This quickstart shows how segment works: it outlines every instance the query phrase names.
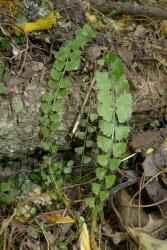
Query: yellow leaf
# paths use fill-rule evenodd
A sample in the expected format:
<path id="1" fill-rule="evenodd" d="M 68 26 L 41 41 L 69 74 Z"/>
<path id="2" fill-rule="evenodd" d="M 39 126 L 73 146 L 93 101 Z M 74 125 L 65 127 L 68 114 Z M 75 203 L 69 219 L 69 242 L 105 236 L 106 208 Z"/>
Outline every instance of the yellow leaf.
<path id="1" fill-rule="evenodd" d="M 164 151 L 167 151 L 167 140 L 166 140 L 163 142 L 164 146 Z"/>
<path id="2" fill-rule="evenodd" d="M 155 149 L 153 148 L 148 148 L 145 155 L 147 155 L 155 151 Z"/>
<path id="3" fill-rule="evenodd" d="M 153 249 L 162 250 L 166 250 L 167 248 L 167 240 L 160 240 L 152 237 L 148 234 L 140 232 L 134 228 L 132 228 L 128 227 L 128 231 L 129 230 L 132 237 L 138 244 L 140 243 L 141 248 L 139 249 L 144 250 L 155 250 Z"/>
<path id="4" fill-rule="evenodd" d="M 50 222 L 55 223 L 59 223 L 63 224 L 67 223 L 67 224 L 76 222 L 73 220 L 75 219 L 70 218 L 72 217 L 67 216 L 63 217 L 64 216 L 60 216 L 54 215 L 44 214 L 44 218 L 48 220 Z"/>
<path id="5" fill-rule="evenodd" d="M 83 223 L 81 229 L 80 235 L 78 241 L 78 246 L 79 250 L 91 250 L 90 243 L 90 239 L 89 234 L 86 223 L 85 223 L 83 218 L 82 217 L 80 218 L 82 223 Z"/>
<path id="6" fill-rule="evenodd" d="M 86 17 L 88 22 L 93 23 L 95 23 L 97 20 L 95 16 L 96 15 L 92 15 L 87 11 L 85 14 Z"/>
<path id="7" fill-rule="evenodd" d="M 162 31 L 165 36 L 167 33 L 167 21 L 163 21 L 161 24 Z"/>
<path id="8" fill-rule="evenodd" d="M 125 21 L 130 21 L 131 20 L 131 16 L 129 15 L 123 14 L 122 17 Z"/>
<path id="9" fill-rule="evenodd" d="M 91 228 L 90 235 L 90 239 L 91 249 L 94 250 L 100 250 L 97 246 L 95 239 L 95 237 L 94 233 L 96 229 L 97 215 L 93 214 L 92 219 Z"/>
<path id="10" fill-rule="evenodd" d="M 15 3 L 11 0 L 0 0 L 0 7 L 5 7 L 11 10 L 14 16 L 16 13 L 16 7 Z"/>
<path id="11" fill-rule="evenodd" d="M 127 26 L 127 22 L 126 24 L 125 20 L 121 19 L 123 20 L 116 21 L 114 20 L 110 20 L 110 23 L 112 27 L 115 31 L 120 31 L 124 30 Z"/>
<path id="12" fill-rule="evenodd" d="M 48 16 L 44 18 L 40 18 L 38 19 L 34 22 L 29 22 L 21 24 L 18 24 L 14 26 L 14 30 L 17 35 L 20 35 L 21 32 L 29 33 L 35 31 L 50 29 L 51 29 L 54 22 L 58 16 L 59 14 L 56 12 L 51 12 Z"/>
<path id="13" fill-rule="evenodd" d="M 15 220 L 16 219 L 21 222 L 23 223 L 27 223 L 36 213 L 36 208 L 33 207 L 27 204 L 26 204 L 23 206 L 19 207 L 17 212 L 15 216 Z"/>

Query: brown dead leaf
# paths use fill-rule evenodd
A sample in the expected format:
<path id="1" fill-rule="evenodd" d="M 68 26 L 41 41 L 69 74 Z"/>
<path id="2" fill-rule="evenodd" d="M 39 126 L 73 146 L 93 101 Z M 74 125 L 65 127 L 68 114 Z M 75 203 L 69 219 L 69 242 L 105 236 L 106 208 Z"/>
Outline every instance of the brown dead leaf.
<path id="1" fill-rule="evenodd" d="M 86 51 L 85 54 L 86 54 L 86 58 L 90 60 L 90 61 L 94 61 L 100 57 L 101 53 L 101 47 L 95 44 L 96 45 L 90 45 Z"/>
<path id="2" fill-rule="evenodd" d="M 165 142 L 157 146 L 153 152 L 147 155 L 143 163 L 144 175 L 147 177 L 152 177 L 159 173 L 159 171 L 164 170 L 166 168 L 167 164 L 166 146 L 166 145 Z"/>
<path id="3" fill-rule="evenodd" d="M 129 240 L 130 237 L 129 236 L 127 232 L 116 232 L 116 233 L 109 235 L 111 236 L 114 243 L 116 245 L 120 244 L 122 241 L 125 241 Z"/>
<path id="4" fill-rule="evenodd" d="M 45 245 L 44 243 L 38 241 L 34 241 L 30 238 L 27 238 L 24 243 L 24 246 L 26 246 L 26 249 L 32 249 L 39 250 L 44 249 Z"/>
<path id="5" fill-rule="evenodd" d="M 158 203 L 157 205 L 159 208 L 163 217 L 167 219 L 167 190 L 165 186 L 166 180 L 167 179 L 163 171 L 165 171 L 167 164 L 166 145 L 166 140 L 165 142 L 157 146 L 154 151 L 147 155 L 143 163 L 144 174 L 147 179 L 156 176 L 158 176 L 158 181 L 157 178 L 153 178 L 153 180 L 146 185 L 146 190 L 151 199 L 154 201 L 155 205 Z M 162 170 L 163 174 L 158 174 L 161 172 Z"/>
<path id="6" fill-rule="evenodd" d="M 147 225 L 141 228 L 141 232 L 146 233 L 155 238 L 161 239 L 165 239 L 167 234 L 167 230 L 166 219 L 162 218 L 161 214 L 157 213 L 158 212 L 154 212 L 149 214 L 149 220 L 147 224 L 145 224 Z"/>
<path id="7" fill-rule="evenodd" d="M 25 200 L 33 203 L 34 204 L 40 206 L 38 205 L 42 206 L 51 205 L 52 203 L 52 199 L 50 195 L 46 193 L 37 193 L 37 192 L 35 189 L 31 191 L 27 193 L 26 193 L 24 198 Z"/>
<path id="8" fill-rule="evenodd" d="M 144 38 L 147 32 L 147 29 L 142 25 L 137 25 L 135 32 L 134 31 L 134 36 L 138 38 Z"/>
<path id="9" fill-rule="evenodd" d="M 139 208 L 137 207 L 131 207 L 132 203 L 130 203 L 131 198 L 128 193 L 124 190 L 122 190 L 118 192 L 116 196 L 116 200 L 117 208 L 118 210 L 124 225 L 127 226 L 133 225 L 134 227 L 138 227 L 139 223 Z M 143 208 L 140 208 L 140 223 L 141 227 L 145 226 L 148 222 L 148 218 L 147 214 L 143 211 Z"/>
<path id="10" fill-rule="evenodd" d="M 130 233 L 133 239 L 140 245 L 140 249 L 143 250 L 166 250 L 167 248 L 167 240 L 160 240 L 152 237 L 148 234 L 140 232 L 134 228 L 130 228 L 129 226 L 128 230 Z"/>
<path id="11" fill-rule="evenodd" d="M 130 50 L 120 47 L 119 49 L 118 47 L 118 53 L 121 58 L 127 66 L 130 66 L 134 58 L 134 53 Z"/>
<path id="12" fill-rule="evenodd" d="M 159 182 L 155 180 L 155 181 L 152 182 L 147 185 L 146 188 L 147 192 L 152 200 L 153 200 L 156 206 L 156 202 L 157 203 L 158 203 L 162 201 L 164 201 L 163 203 L 159 204 L 157 204 L 157 205 L 159 208 L 163 217 L 166 219 L 167 219 L 167 189 L 164 188 Z"/>

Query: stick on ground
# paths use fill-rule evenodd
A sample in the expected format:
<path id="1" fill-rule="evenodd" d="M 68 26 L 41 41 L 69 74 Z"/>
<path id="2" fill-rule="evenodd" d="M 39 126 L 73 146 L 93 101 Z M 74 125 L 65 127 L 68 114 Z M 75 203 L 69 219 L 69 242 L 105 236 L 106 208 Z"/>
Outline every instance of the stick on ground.
<path id="1" fill-rule="evenodd" d="M 138 5 L 129 3 L 117 2 L 113 2 L 109 0 L 91 0 L 89 1 L 91 5 L 91 6 L 104 14 L 108 14 L 114 10 L 114 9 L 119 8 L 119 13 L 133 15 L 139 16 L 143 16 L 154 17 L 160 19 L 167 19 L 167 8 L 166 10 L 161 8 L 155 7 L 151 7 L 147 5 L 141 6 L 143 5 Z"/>

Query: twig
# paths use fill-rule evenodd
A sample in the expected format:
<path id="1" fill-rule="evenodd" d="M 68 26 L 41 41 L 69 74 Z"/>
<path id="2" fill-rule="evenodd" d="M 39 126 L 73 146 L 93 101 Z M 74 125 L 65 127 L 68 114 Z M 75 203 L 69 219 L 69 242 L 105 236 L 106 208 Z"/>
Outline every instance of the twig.
<path id="1" fill-rule="evenodd" d="M 145 177 L 146 176 L 142 175 L 139 185 L 139 192 L 138 207 L 138 223 L 139 237 L 139 249 L 141 249 L 141 194 L 142 186 L 144 182 Z"/>
<path id="2" fill-rule="evenodd" d="M 164 9 L 156 7 L 151 7 L 147 5 L 142 6 L 140 5 L 136 5 L 129 3 L 118 2 L 106 1 L 107 0 L 101 1 L 93 0 L 89 0 L 89 2 L 91 5 L 91 6 L 104 14 L 108 14 L 114 10 L 112 9 L 118 9 L 118 13 L 120 13 L 138 16 L 143 16 L 154 17 L 160 19 L 167 19 L 167 11 Z"/>
<path id="3" fill-rule="evenodd" d="M 26 48 L 24 50 L 24 56 L 22 65 L 17 75 L 17 79 L 18 78 L 20 74 L 21 74 L 26 62 L 27 55 L 29 47 L 29 42 L 27 41 L 29 41 L 28 36 L 25 31 L 26 39 L 27 39 L 26 42 Z"/>
<path id="4" fill-rule="evenodd" d="M 27 34 L 24 30 L 24 29 L 14 22 L 13 18 L 14 17 L 8 14 L 6 14 L 6 16 L 8 19 L 10 23 L 10 26 L 14 25 L 12 26 L 14 26 L 26 36 L 26 48 L 22 51 L 20 53 L 20 57 L 24 52 L 24 56 L 22 65 L 16 77 L 18 78 L 20 74 L 21 74 L 25 64 L 26 60 L 29 47 L 29 39 Z M 14 44 L 15 47 L 19 50 L 17 47 L 17 46 L 14 41 L 10 34 L 6 34 L 11 38 L 13 44 Z M 13 59 L 15 56 L 14 54 L 14 56 Z"/>
<path id="5" fill-rule="evenodd" d="M 121 160 L 121 162 L 123 162 L 135 156 L 137 153 L 134 153 L 130 155 Z"/>
<path id="6" fill-rule="evenodd" d="M 50 244 L 51 246 L 50 241 L 48 235 L 44 227 L 43 223 L 38 222 L 38 221 L 35 217 L 35 220 L 38 225 L 42 231 L 43 234 L 47 243 L 47 250 L 50 250 L 51 249 Z"/>
<path id="7" fill-rule="evenodd" d="M 121 190 L 126 188 L 138 182 L 140 178 L 141 177 L 137 177 L 131 180 L 129 180 L 119 184 L 111 189 L 110 196 L 109 194 L 109 199 L 108 199 L 115 213 L 120 221 L 121 225 L 124 226 L 123 220 L 122 219 L 119 213 L 119 212 L 115 206 L 114 200 L 115 194 Z"/>
<path id="8" fill-rule="evenodd" d="M 71 9 L 78 7 L 80 7 L 79 4 L 74 4 L 76 5 L 69 6 L 62 8 L 59 10 L 58 10 L 60 13 L 66 10 Z"/>
<path id="9" fill-rule="evenodd" d="M 8 237 L 8 249 L 11 249 L 12 247 L 12 238 L 15 231 L 15 226 L 11 228 L 11 231 Z"/>
<path id="10" fill-rule="evenodd" d="M 132 202 L 137 195 L 138 195 L 141 190 L 142 190 L 151 182 L 157 177 L 161 174 L 165 172 L 167 169 L 167 167 L 165 168 L 157 173 L 157 174 L 153 176 L 142 186 L 140 191 L 137 191 L 131 199 L 130 201 L 132 204 Z"/>
<path id="11" fill-rule="evenodd" d="M 13 213 L 9 218 L 4 220 L 2 223 L 0 230 L 0 236 L 5 232 L 6 228 L 10 225 L 13 220 L 13 219 L 17 213 L 17 209 L 15 208 Z"/>
<path id="12" fill-rule="evenodd" d="M 84 185 L 91 183 L 97 179 L 97 178 L 98 177 L 94 178 L 86 182 L 82 183 L 80 183 L 69 186 L 62 188 L 62 190 L 66 190 L 67 189 L 76 187 Z"/>
<path id="13" fill-rule="evenodd" d="M 93 78 L 91 82 L 87 93 L 83 103 L 81 107 L 81 109 L 77 118 L 74 126 L 72 132 L 72 136 L 74 135 L 80 123 L 80 121 L 84 112 L 84 109 L 86 105 L 89 98 L 91 92 L 95 83 L 95 78 Z"/>
<path id="14" fill-rule="evenodd" d="M 155 203 L 150 204 L 146 205 L 141 205 L 140 203 L 140 207 L 143 208 L 153 207 L 161 204 L 167 201 L 167 198 L 165 198 Z M 139 206 L 134 204 L 130 204 L 128 205 L 124 205 L 120 207 L 137 207 Z"/>
<path id="15" fill-rule="evenodd" d="M 71 137 L 74 135 L 80 123 L 80 121 L 84 112 L 84 109 L 87 103 L 91 92 L 94 86 L 95 82 L 95 77 L 92 78 L 94 79 L 92 79 L 87 93 L 83 103 L 80 110 L 79 114 L 77 118 L 74 126 L 72 131 L 72 135 Z M 102 68 L 102 65 L 99 69 L 99 72 Z"/>

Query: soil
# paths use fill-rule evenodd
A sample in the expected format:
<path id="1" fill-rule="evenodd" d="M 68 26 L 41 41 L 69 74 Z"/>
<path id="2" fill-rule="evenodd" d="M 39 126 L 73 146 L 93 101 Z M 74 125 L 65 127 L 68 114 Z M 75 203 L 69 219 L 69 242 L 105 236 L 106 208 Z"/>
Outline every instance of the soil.
<path id="1" fill-rule="evenodd" d="M 57 142 L 61 147 L 61 154 L 66 158 L 77 160 L 74 151 L 74 147 L 80 146 L 77 139 L 71 140 L 71 132 L 82 104 L 80 96 L 81 92 L 80 76 L 90 72 L 94 67 L 94 62 L 98 57 L 102 53 L 109 50 L 115 51 L 124 63 L 124 69 L 125 75 L 129 83 L 130 89 L 133 99 L 133 115 L 130 122 L 131 130 L 131 134 L 128 139 L 129 153 L 140 153 L 143 157 L 149 148 L 159 148 L 167 139 L 167 131 L 166 127 L 167 121 L 167 64 L 166 60 L 167 54 L 167 41 L 166 36 L 163 32 L 161 26 L 162 21 L 145 16 L 131 16 L 121 15 L 113 15 L 107 24 L 104 18 L 102 27 L 98 32 L 97 36 L 93 43 L 86 48 L 83 54 L 82 68 L 75 76 L 75 83 L 71 88 L 66 98 L 64 99 L 65 107 L 62 114 L 62 124 L 63 130 L 51 135 L 54 138 L 53 142 Z M 48 81 L 54 60 L 54 54 L 65 41 L 73 38 L 76 28 L 83 25 L 87 20 L 85 15 L 86 5 L 79 5 L 79 1 L 72 0 L 68 1 L 51 1 L 55 9 L 61 12 L 61 16 L 51 29 L 43 32 L 35 32 L 28 35 L 28 43 L 18 43 L 15 48 L 13 40 L 15 36 L 12 30 L 12 23 L 10 19 L 0 16 L 3 24 L 6 20 L 9 24 L 9 31 L 10 45 L 8 49 L 0 49 L 0 64 L 4 65 L 11 74 L 5 78 L 0 75 L 0 80 L 6 85 L 7 93 L 0 98 L 1 106 L 5 111 L 5 116 L 0 122 L 0 154 L 2 159 L 0 162 L 0 180 L 4 181 L 16 173 L 21 174 L 21 178 L 27 176 L 27 182 L 29 181 L 28 173 L 33 171 L 39 164 L 44 153 L 41 149 L 40 121 L 41 117 L 41 113 L 40 108 L 42 95 L 46 89 L 46 85 Z M 117 222 L 113 229 L 107 225 L 103 225 L 101 229 L 105 235 L 102 240 L 101 246 L 105 249 L 115 249 L 118 247 L 112 243 L 118 239 L 112 231 L 116 232 L 122 229 L 122 224 L 113 215 L 112 224 L 115 219 Z M 68 232 L 68 237 L 75 234 L 76 229 L 68 225 L 64 225 L 55 232 L 49 231 L 49 240 L 55 241 L 51 238 L 57 233 L 57 239 L 65 240 Z M 25 0 L 20 2 L 19 13 L 26 17 L 30 20 L 38 17 L 33 4 L 28 8 L 24 5 Z M 21 241 L 24 242 L 24 249 L 43 249 L 40 241 L 29 239 L 30 235 L 25 239 L 21 234 Z M 18 114 L 13 111 L 12 104 L 17 98 L 23 102 L 23 110 Z M 78 197 L 78 192 L 70 189 L 68 195 L 71 200 L 75 201 Z M 86 208 L 82 205 L 78 207 L 73 202 L 74 210 L 79 210 L 81 215 L 86 214 Z M 162 225 L 166 219 L 157 208 L 159 219 L 155 215 L 157 221 Z M 121 170 L 117 174 L 119 184 L 123 182 L 124 178 Z M 126 249 L 125 244 L 120 243 L 125 235 L 119 238 L 119 249 Z M 14 221 L 12 227 L 21 228 L 21 222 Z M 126 235 L 133 249 L 137 249 L 135 243 Z M 76 243 L 70 242 L 70 249 L 77 249 Z M 44 201 L 51 201 L 46 197 L 39 197 L 39 202 Z M 139 164 L 136 157 L 133 162 L 135 167 Z M 166 239 L 166 230 L 162 237 L 156 236 L 160 239 Z M 4 219 L 8 217 L 7 212 L 0 216 Z M 99 16 L 98 12 L 91 10 L 91 14 Z M 5 35 L 1 28 L 0 39 Z M 83 193 L 86 194 L 90 191 L 86 187 Z M 134 189 L 139 190 L 138 181 Z M 94 172 L 94 166 L 92 166 L 90 175 Z M 54 209 L 60 210 L 59 204 Z M 89 174 L 89 169 L 87 169 L 85 175 Z M 91 150 L 90 155 L 96 155 Z M 129 196 L 125 202 L 130 201 Z M 159 197 L 154 202 L 160 201 Z M 144 195 L 148 195 L 144 189 Z M 144 210 L 144 216 L 148 217 Z M 0 232 L 4 228 L 0 226 Z M 157 3 L 158 8 L 162 6 Z M 95 103 L 91 106 L 95 108 Z M 163 180 L 163 175 L 159 177 Z M 55 246 L 55 250 L 60 249 Z M 39 6 L 41 4 L 36 1 Z M 163 185 L 167 185 L 164 181 Z M 9 229 L 5 232 L 9 233 Z M 66 247 L 61 249 L 69 249 Z"/>

